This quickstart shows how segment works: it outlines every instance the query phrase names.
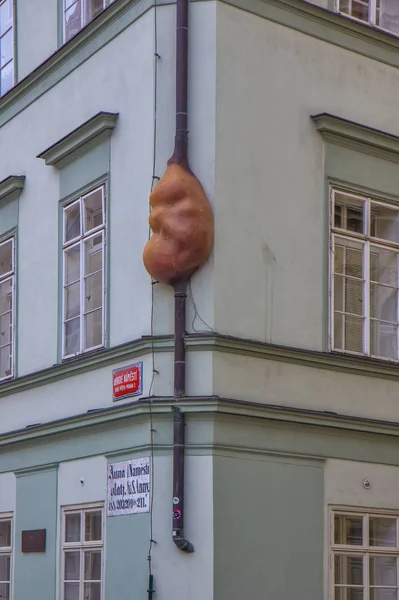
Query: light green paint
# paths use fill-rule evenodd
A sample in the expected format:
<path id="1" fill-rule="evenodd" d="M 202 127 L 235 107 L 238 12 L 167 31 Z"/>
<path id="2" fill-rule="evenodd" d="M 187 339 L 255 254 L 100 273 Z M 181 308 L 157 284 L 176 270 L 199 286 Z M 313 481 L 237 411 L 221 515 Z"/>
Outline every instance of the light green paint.
<path id="1" fill-rule="evenodd" d="M 78 158 L 60 170 L 60 198 L 64 201 L 68 201 L 80 195 L 95 185 L 100 181 L 103 182 L 108 175 L 110 150 L 110 141 L 106 140 Z"/>
<path id="2" fill-rule="evenodd" d="M 0 128 L 53 87 L 106 45 L 154 6 L 152 0 L 119 0 L 111 4 L 109 8 L 100 15 L 71 40 L 52 55 L 41 65 L 31 73 L 5 96 L 0 99 Z M 170 4 L 169 0 L 158 0 L 157 4 Z"/>
<path id="3" fill-rule="evenodd" d="M 214 488 L 214 600 L 237 600 L 262 597 L 272 600 L 285 600 L 292 598 L 319 600 L 323 597 L 323 549 L 324 482 L 322 466 L 306 466 L 295 460 L 290 464 L 276 461 L 250 460 L 214 456 L 213 484 Z"/>
<path id="4" fill-rule="evenodd" d="M 15 564 L 15 571 L 18 575 L 14 581 L 14 600 L 24 600 L 28 598 L 37 598 L 41 600 L 53 600 L 56 596 L 56 582 L 55 577 L 56 569 L 57 509 L 57 468 L 50 469 L 17 476 L 15 529 L 16 529 L 14 558 Z M 46 529 L 46 553 L 22 554 L 21 549 L 21 531 L 36 529 Z"/>
<path id="5" fill-rule="evenodd" d="M 119 551 L 107 552 L 105 578 L 105 597 L 121 600 L 130 600 L 135 597 L 147 597 L 146 591 L 148 587 L 148 563 L 147 559 L 149 540 L 149 514 L 141 515 L 127 515 L 115 517 L 107 517 L 106 522 L 106 533 L 107 547 L 117 549 Z"/>

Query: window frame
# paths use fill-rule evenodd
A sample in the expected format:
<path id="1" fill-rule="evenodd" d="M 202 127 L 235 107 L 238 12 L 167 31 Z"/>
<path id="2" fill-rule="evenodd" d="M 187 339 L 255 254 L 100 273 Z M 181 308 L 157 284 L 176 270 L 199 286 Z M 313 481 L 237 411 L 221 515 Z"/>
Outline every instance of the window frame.
<path id="1" fill-rule="evenodd" d="M 8 512 L 0 513 L 0 522 L 10 522 L 10 541 L 11 545 L 6 547 L 0 546 L 0 555 L 10 556 L 10 574 L 9 581 L 1 581 L 0 584 L 9 584 L 9 600 L 12 600 L 13 596 L 13 563 L 14 555 L 13 557 L 14 547 L 14 529 L 13 514 Z"/>
<path id="2" fill-rule="evenodd" d="M 62 0 L 62 27 L 63 43 L 66 44 L 75 37 L 79 33 L 94 20 L 93 18 L 89 20 L 86 23 L 84 17 L 86 10 L 86 5 L 89 0 L 70 0 L 68 8 L 67 5 L 67 0 Z M 75 35 L 67 40 L 66 37 L 66 14 L 73 4 L 80 2 L 80 28 Z M 94 18 L 96 18 L 113 3 L 117 0 L 101 0 L 102 4 L 102 8 L 98 15 Z"/>
<path id="3" fill-rule="evenodd" d="M 101 587 L 100 598 L 104 600 L 105 588 L 104 582 L 105 578 L 105 506 L 104 502 L 98 502 L 89 504 L 71 505 L 61 507 L 61 517 L 62 521 L 61 532 L 61 561 L 60 596 L 61 600 L 65 599 L 65 582 L 68 582 L 65 578 L 65 557 L 66 553 L 74 551 L 79 551 L 80 557 L 79 600 L 84 600 L 84 583 L 86 582 L 84 578 L 84 554 L 85 550 L 101 550 L 101 578 L 100 583 Z M 84 541 L 84 514 L 95 511 L 101 511 L 101 540 Z M 66 528 L 66 516 L 69 514 L 81 514 L 80 529 L 81 538 L 79 542 L 65 542 Z M 76 580 L 68 580 L 74 582 Z"/>
<path id="4" fill-rule="evenodd" d="M 364 590 L 363 596 L 363 600 L 370 600 L 370 592 L 371 588 L 396 589 L 396 598 L 399 598 L 399 511 L 395 510 L 348 506 L 329 506 L 328 568 L 328 596 L 329 600 L 334 600 L 336 588 L 334 558 L 337 555 L 349 555 L 362 557 L 362 569 L 363 573 L 362 586 L 358 585 Z M 371 585 L 370 582 L 369 558 L 375 556 L 391 556 L 396 558 L 396 587 L 393 586 Z M 362 518 L 362 545 L 336 544 L 335 539 L 334 519 L 336 515 Z M 372 546 L 369 541 L 369 535 L 370 531 L 369 527 L 370 519 L 374 517 L 379 518 L 396 519 L 396 546 Z M 346 588 L 350 588 L 357 585 L 348 583 L 350 584 L 338 584 L 339 587 Z M 369 543 L 365 543 L 367 539 Z"/>
<path id="5" fill-rule="evenodd" d="M 399 363 L 399 242 L 393 242 L 371 234 L 371 225 L 373 212 L 371 208 L 372 204 L 376 204 L 380 207 L 397 211 L 399 223 L 399 206 L 397 201 L 372 194 L 358 192 L 355 188 L 350 188 L 334 183 L 330 183 L 329 188 L 329 307 L 328 332 L 329 350 L 336 353 L 387 361 L 395 363 Z M 362 246 L 363 315 L 363 351 L 359 352 L 342 348 L 336 347 L 334 338 L 335 306 L 335 271 L 334 264 L 336 239 L 340 239 L 363 245 Z M 371 307 L 370 298 L 370 283 L 381 284 L 371 279 L 370 265 L 371 247 L 398 252 L 397 275 L 397 322 L 391 324 L 396 326 L 397 336 L 396 357 L 390 357 L 371 353 L 371 321 L 385 322 L 383 318 L 371 317 L 370 312 Z M 335 218 L 335 194 L 341 194 L 363 204 L 363 233 L 348 230 L 342 227 L 336 227 L 334 222 Z"/>
<path id="6" fill-rule="evenodd" d="M 399 37 L 399 31 L 397 32 L 386 28 L 378 24 L 377 23 L 377 0 L 369 0 L 368 9 L 368 16 L 367 21 L 343 11 L 340 7 L 342 0 L 334 0 L 334 4 L 335 12 L 341 15 L 357 22 L 377 29 L 383 32 L 387 33 L 396 37 Z M 352 0 L 349 1 L 352 3 Z"/>
<path id="7" fill-rule="evenodd" d="M 11 346 L 10 358 L 11 366 L 11 373 L 2 377 L 0 371 L 0 383 L 14 377 L 15 369 L 15 332 L 16 310 L 15 311 L 16 295 L 15 291 L 16 285 L 16 244 L 15 233 L 0 240 L 0 248 L 11 241 L 12 247 L 12 269 L 4 274 L 0 276 L 0 285 L 1 285 L 11 280 L 11 337 L 10 344 L 0 344 L 0 349 L 9 345 Z M 0 315 L 7 313 L 0 313 Z"/>
<path id="8" fill-rule="evenodd" d="M 86 190 L 80 194 L 64 202 L 61 207 L 61 282 L 62 286 L 61 341 L 61 357 L 63 361 L 103 349 L 106 345 L 107 336 L 106 331 L 106 317 L 107 305 L 106 301 L 107 289 L 107 276 L 106 272 L 107 264 L 107 183 L 103 181 L 85 189 Z M 84 311 L 85 299 L 85 288 L 84 246 L 87 241 L 101 235 L 102 237 L 102 318 L 101 322 L 102 330 L 102 339 L 100 344 L 86 348 L 84 343 L 85 337 L 85 316 L 99 309 L 93 309 L 89 311 Z M 66 301 L 66 257 L 67 250 L 80 245 L 80 275 L 79 279 L 80 287 L 80 310 L 79 314 L 80 324 L 80 332 L 79 351 L 71 354 L 66 354 L 66 344 L 65 323 L 74 319 L 65 319 Z M 84 205 L 84 199 L 100 189 L 102 190 L 102 205 L 103 223 L 85 232 L 83 219 Z M 66 211 L 76 204 L 80 204 L 80 234 L 69 240 L 65 241 L 65 217 Z"/>
<path id="9" fill-rule="evenodd" d="M 12 58 L 6 63 L 0 67 L 0 98 L 1 98 L 10 91 L 12 90 L 15 85 L 16 81 L 16 66 L 15 61 L 16 57 L 15 44 L 15 0 L 9 0 L 12 12 L 11 20 L 11 24 L 7 30 L 3 32 L 0 36 L 0 40 L 11 31 L 12 33 Z M 13 73 L 12 76 L 12 84 L 9 90 L 3 93 L 2 94 L 1 87 L 1 71 L 10 64 L 12 64 Z M 0 7 L 7 2 L 7 0 L 0 0 Z"/>

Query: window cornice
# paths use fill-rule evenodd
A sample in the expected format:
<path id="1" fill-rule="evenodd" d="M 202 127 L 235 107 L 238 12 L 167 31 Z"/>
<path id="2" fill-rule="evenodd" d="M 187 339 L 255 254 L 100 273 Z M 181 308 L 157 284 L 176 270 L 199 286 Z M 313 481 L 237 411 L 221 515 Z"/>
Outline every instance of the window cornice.
<path id="1" fill-rule="evenodd" d="M 95 144 L 109 138 L 116 125 L 119 113 L 100 112 L 47 149 L 36 157 L 45 160 L 46 165 L 53 166 L 59 169 L 68 164 L 79 156 L 91 144 Z"/>
<path id="2" fill-rule="evenodd" d="M 6 178 L 0 182 L 0 207 L 9 201 L 17 198 L 23 190 L 25 182 L 25 176 L 15 176 L 13 175 Z"/>
<path id="3" fill-rule="evenodd" d="M 392 162 L 399 163 L 399 137 L 343 118 L 326 113 L 322 113 L 311 116 L 316 128 L 322 136 L 325 141 L 384 159 Z"/>

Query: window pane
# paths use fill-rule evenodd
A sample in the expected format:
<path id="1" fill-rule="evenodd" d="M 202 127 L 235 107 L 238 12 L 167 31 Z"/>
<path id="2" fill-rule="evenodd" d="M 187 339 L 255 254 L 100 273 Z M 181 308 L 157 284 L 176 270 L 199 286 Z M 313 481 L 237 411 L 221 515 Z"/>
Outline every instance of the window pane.
<path id="1" fill-rule="evenodd" d="M 85 275 L 89 275 L 102 269 L 102 256 L 103 250 L 102 239 L 103 241 L 102 233 L 93 237 L 88 240 L 84 242 L 85 264 Z"/>
<path id="2" fill-rule="evenodd" d="M 357 198 L 354 198 L 341 193 L 335 193 L 334 197 L 335 199 L 335 226 L 340 227 L 349 231 L 359 233 L 364 233 L 364 201 Z M 352 0 L 352 7 L 356 9 L 357 2 Z M 364 3 L 359 4 L 361 7 Z"/>
<path id="3" fill-rule="evenodd" d="M 85 541 L 97 541 L 102 539 L 102 511 L 91 511 L 85 513 Z"/>
<path id="4" fill-rule="evenodd" d="M 65 13 L 65 41 L 69 41 L 73 37 L 80 31 L 82 27 L 81 16 L 81 0 L 78 0 L 68 8 Z"/>
<path id="5" fill-rule="evenodd" d="M 85 347 L 86 349 L 102 345 L 103 342 L 102 337 L 102 309 L 100 309 L 85 315 L 85 334 L 86 332 Z"/>
<path id="6" fill-rule="evenodd" d="M 71 355 L 80 352 L 80 316 L 74 319 L 65 323 L 65 355 Z"/>
<path id="7" fill-rule="evenodd" d="M 370 317 L 387 321 L 398 322 L 398 292 L 397 288 L 393 288 L 372 283 L 370 285 Z"/>
<path id="8" fill-rule="evenodd" d="M 1 600 L 10 600 L 10 584 L 8 583 L 0 583 L 0 596 Z"/>
<path id="9" fill-rule="evenodd" d="M 10 240 L 0 246 L 0 277 L 7 273 L 11 272 L 13 269 L 12 245 L 12 241 Z"/>
<path id="10" fill-rule="evenodd" d="M 9 312 L 4 315 L 0 316 L 0 346 L 7 345 L 11 343 L 12 339 L 12 314 Z"/>
<path id="11" fill-rule="evenodd" d="M 345 587 L 343 588 L 335 588 L 335 600 L 363 600 L 364 596 L 363 588 L 351 588 Z"/>
<path id="12" fill-rule="evenodd" d="M 65 288 L 65 319 L 69 319 L 78 316 L 80 313 L 80 282 L 72 284 Z"/>
<path id="13" fill-rule="evenodd" d="M 369 524 L 369 540 L 370 546 L 391 547 L 397 547 L 396 534 L 396 519 L 380 517 L 370 517 Z"/>
<path id="14" fill-rule="evenodd" d="M 13 58 L 13 37 L 12 28 L 8 32 L 3 35 L 0 39 L 0 66 L 3 67 L 7 63 Z"/>
<path id="15" fill-rule="evenodd" d="M 84 581 L 101 581 L 101 551 L 87 551 L 84 555 Z"/>
<path id="16" fill-rule="evenodd" d="M 361 243 L 350 240 L 344 240 L 341 238 L 336 238 L 334 252 L 334 272 L 356 278 L 363 279 L 363 246 Z"/>
<path id="17" fill-rule="evenodd" d="M 64 580 L 75 580 L 79 581 L 80 577 L 80 552 L 66 552 L 65 555 L 65 563 Z"/>
<path id="18" fill-rule="evenodd" d="M 0 36 L 8 29 L 12 26 L 12 0 L 7 0 L 0 5 Z"/>
<path id="19" fill-rule="evenodd" d="M 11 545 L 11 521 L 0 521 L 0 547 L 10 547 Z"/>
<path id="20" fill-rule="evenodd" d="M 103 191 L 101 187 L 88 195 L 83 199 L 84 207 L 84 213 L 85 233 L 103 224 L 103 216 L 102 201 Z"/>
<path id="21" fill-rule="evenodd" d="M 10 557 L 5 555 L 0 555 L 0 581 L 5 582 L 10 581 Z"/>
<path id="22" fill-rule="evenodd" d="M 370 584 L 373 586 L 397 586 L 397 558 L 389 556 L 375 556 L 370 558 L 370 562 L 369 566 L 370 570 Z"/>
<path id="23" fill-rule="evenodd" d="M 371 352 L 374 356 L 389 358 L 397 358 L 398 353 L 397 330 L 397 326 L 379 321 L 372 320 L 370 324 L 370 330 Z"/>
<path id="24" fill-rule="evenodd" d="M 345 333 L 345 349 L 349 351 L 354 352 L 363 353 L 363 326 L 364 322 L 363 319 L 346 315 L 345 315 L 344 319 Z"/>
<path id="25" fill-rule="evenodd" d="M 340 349 L 344 349 L 344 333 L 345 331 L 344 326 L 345 324 L 344 319 L 344 315 L 336 313 L 334 313 L 334 348 Z"/>
<path id="26" fill-rule="evenodd" d="M 363 585 L 363 558 L 360 556 L 356 556 L 334 555 L 335 582 L 336 584 L 359 585 Z"/>
<path id="27" fill-rule="evenodd" d="M 370 259 L 370 277 L 372 281 L 398 287 L 398 253 L 392 250 L 371 246 Z"/>
<path id="28" fill-rule="evenodd" d="M 8 280 L 1 284 L 0 285 L 0 313 L 3 314 L 7 312 L 12 310 L 12 279 L 8 279 Z"/>
<path id="29" fill-rule="evenodd" d="M 4 95 L 13 87 L 14 81 L 14 72 L 13 61 L 10 62 L 0 70 L 0 95 Z"/>
<path id="30" fill-rule="evenodd" d="M 85 313 L 93 310 L 102 307 L 102 301 L 103 297 L 102 288 L 102 271 L 90 276 L 85 279 Z"/>
<path id="31" fill-rule="evenodd" d="M 362 545 L 362 537 L 363 517 L 356 517 L 341 515 L 335 515 L 334 520 L 334 544 L 355 545 Z"/>
<path id="32" fill-rule="evenodd" d="M 370 600 L 397 600 L 397 590 L 395 589 L 378 589 L 372 588 L 370 591 Z"/>
<path id="33" fill-rule="evenodd" d="M 79 600 L 79 583 L 65 583 L 64 586 L 64 600 Z"/>
<path id="34" fill-rule="evenodd" d="M 101 583 L 85 583 L 84 586 L 84 599 L 87 600 L 101 600 Z"/>
<path id="35" fill-rule="evenodd" d="M 373 228 L 375 230 L 370 233 L 376 237 L 394 242 L 399 242 L 399 211 L 379 204 L 371 203 L 371 209 L 373 216 Z M 393 0 L 397 8 L 398 18 L 399 16 L 399 1 Z"/>
<path id="36" fill-rule="evenodd" d="M 78 202 L 65 209 L 64 214 L 64 241 L 66 242 L 71 240 L 79 236 L 81 232 L 80 229 L 80 203 Z"/>
<path id="37" fill-rule="evenodd" d="M 345 311 L 353 314 L 362 315 L 363 313 L 363 283 L 364 282 L 350 279 L 345 279 L 344 283 L 345 291 Z"/>
<path id="38" fill-rule="evenodd" d="M 381 0 L 378 4 L 379 8 L 377 12 L 377 24 L 382 27 L 392 32 L 399 33 L 399 6 L 397 0 Z"/>
<path id="39" fill-rule="evenodd" d="M 89 22 L 97 16 L 103 9 L 103 0 L 87 0 L 86 5 L 85 24 L 89 23 Z"/>
<path id="40" fill-rule="evenodd" d="M 0 377 L 2 378 L 10 376 L 12 373 L 12 349 L 11 345 L 0 348 Z"/>
<path id="41" fill-rule="evenodd" d="M 80 513 L 74 513 L 70 514 L 65 514 L 65 542 L 80 542 L 80 530 L 81 518 Z"/>
<path id="42" fill-rule="evenodd" d="M 80 276 L 80 244 L 78 244 L 65 251 L 65 284 L 71 283 L 79 280 Z"/>

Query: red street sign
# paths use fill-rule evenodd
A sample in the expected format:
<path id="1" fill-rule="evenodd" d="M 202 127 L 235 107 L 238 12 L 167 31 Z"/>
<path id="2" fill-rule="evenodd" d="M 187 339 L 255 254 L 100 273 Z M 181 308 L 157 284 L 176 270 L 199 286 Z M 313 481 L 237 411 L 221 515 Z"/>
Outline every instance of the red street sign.
<path id="1" fill-rule="evenodd" d="M 113 370 L 113 400 L 116 401 L 129 396 L 136 396 L 142 394 L 142 377 L 143 363 L 139 362 L 124 368 Z"/>

